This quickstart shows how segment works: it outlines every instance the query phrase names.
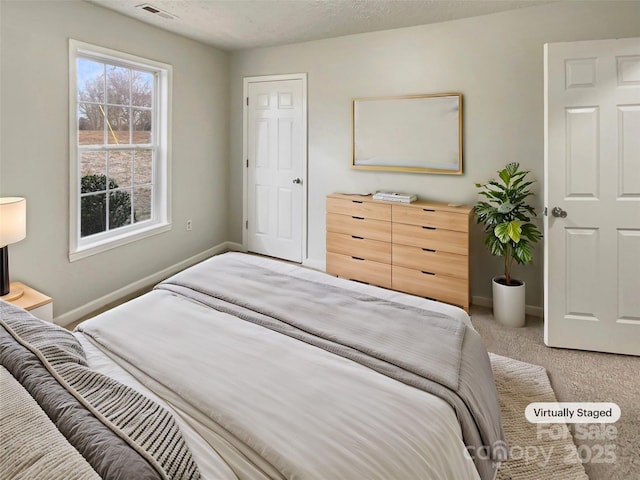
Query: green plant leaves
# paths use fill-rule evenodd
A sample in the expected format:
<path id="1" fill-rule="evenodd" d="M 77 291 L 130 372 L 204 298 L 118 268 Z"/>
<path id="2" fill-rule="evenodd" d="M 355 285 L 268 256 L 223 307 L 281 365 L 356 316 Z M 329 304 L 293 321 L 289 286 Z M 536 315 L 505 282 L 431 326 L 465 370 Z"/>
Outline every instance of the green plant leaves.
<path id="1" fill-rule="evenodd" d="M 502 243 L 506 243 L 510 241 L 517 243 L 521 240 L 521 227 L 519 221 L 513 221 L 511 222 L 505 222 L 497 225 L 494 230 L 494 234 Z"/>
<path id="2" fill-rule="evenodd" d="M 505 249 L 505 244 L 500 241 L 498 237 L 492 235 L 490 236 L 486 236 L 484 242 L 488 249 L 493 256 L 503 256 L 505 252 L 506 248 Z"/>
<path id="3" fill-rule="evenodd" d="M 538 241 L 542 238 L 542 234 L 537 228 L 536 226 L 530 223 L 525 224 L 521 225 L 521 235 L 525 237 L 529 240 L 534 243 Z"/>
<path id="4" fill-rule="evenodd" d="M 507 225 L 507 234 L 512 241 L 516 243 L 520 242 L 521 236 L 521 228 L 520 223 L 519 221 L 515 221 L 513 222 L 509 222 Z"/>
<path id="5" fill-rule="evenodd" d="M 512 203 L 508 202 L 504 202 L 498 206 L 498 213 L 505 214 L 506 214 L 512 211 L 512 210 L 517 206 Z"/>
<path id="6" fill-rule="evenodd" d="M 505 263 L 505 275 L 509 273 L 512 260 L 522 264 L 531 263 L 533 259 L 533 245 L 543 237 L 536 225 L 529 221 L 536 216 L 535 209 L 526 202 L 533 194 L 529 188 L 535 181 L 525 180 L 530 171 L 520 170 L 518 162 L 511 162 L 498 172 L 499 180 L 492 179 L 484 184 L 475 184 L 480 189 L 479 194 L 484 199 L 476 204 L 474 209 L 478 223 L 484 226 L 485 236 L 484 243 L 492 255 L 504 257 Z"/>
<path id="7" fill-rule="evenodd" d="M 524 264 L 531 263 L 532 259 L 532 249 L 531 244 L 527 241 L 523 241 L 518 243 L 517 247 L 513 249 L 512 254 L 518 264 Z"/>
<path id="8" fill-rule="evenodd" d="M 509 185 L 511 178 L 511 174 L 506 170 L 508 169 L 504 169 L 499 172 L 499 175 L 503 182 L 507 185 Z"/>
<path id="9" fill-rule="evenodd" d="M 518 172 L 519 167 L 519 163 L 515 162 L 509 162 L 505 167 L 505 171 L 507 171 L 509 176 L 512 177 L 516 175 L 517 174 L 524 174 L 529 172 L 523 172 L 525 171 Z"/>

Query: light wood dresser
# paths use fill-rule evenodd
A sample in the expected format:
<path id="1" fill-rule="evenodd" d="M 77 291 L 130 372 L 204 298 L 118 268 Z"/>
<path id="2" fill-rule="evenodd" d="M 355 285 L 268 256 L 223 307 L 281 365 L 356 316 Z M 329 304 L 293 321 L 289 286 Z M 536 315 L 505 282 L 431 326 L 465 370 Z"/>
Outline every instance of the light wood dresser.
<path id="1" fill-rule="evenodd" d="M 409 204 L 394 202 L 376 201 L 370 196 L 332 194 L 327 197 L 326 271 L 331 274 L 460 306 L 468 312 L 470 303 L 469 272 L 469 227 L 473 206 L 451 206 L 445 203 L 418 201 Z"/>

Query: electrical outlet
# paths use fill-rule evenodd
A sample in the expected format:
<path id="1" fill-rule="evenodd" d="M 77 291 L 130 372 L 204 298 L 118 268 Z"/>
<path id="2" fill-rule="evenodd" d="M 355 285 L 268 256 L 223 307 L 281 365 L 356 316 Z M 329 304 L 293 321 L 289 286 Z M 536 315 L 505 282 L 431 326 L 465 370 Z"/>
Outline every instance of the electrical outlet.
<path id="1" fill-rule="evenodd" d="M 191 231 L 192 229 L 192 220 L 190 219 L 186 221 L 186 225 L 185 227 L 186 231 Z"/>

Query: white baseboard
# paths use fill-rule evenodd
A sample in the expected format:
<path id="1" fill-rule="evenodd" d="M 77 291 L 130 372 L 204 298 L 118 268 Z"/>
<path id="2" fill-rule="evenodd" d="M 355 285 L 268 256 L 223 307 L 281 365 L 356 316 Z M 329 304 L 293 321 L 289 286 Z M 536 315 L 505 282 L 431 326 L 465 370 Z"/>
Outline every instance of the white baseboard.
<path id="1" fill-rule="evenodd" d="M 68 325 L 90 314 L 111 303 L 116 302 L 128 296 L 153 285 L 188 267 L 200 262 L 212 256 L 229 251 L 243 251 L 242 245 L 234 242 L 224 242 L 213 247 L 153 274 L 125 286 L 117 290 L 70 311 L 54 317 L 54 323 L 63 326 Z"/>
<path id="2" fill-rule="evenodd" d="M 472 304 L 475 305 L 492 308 L 493 304 L 492 298 L 477 296 L 472 296 Z M 530 305 L 525 305 L 525 313 L 532 316 L 543 318 L 544 316 L 544 311 L 543 307 L 536 306 Z"/>
<path id="3" fill-rule="evenodd" d="M 225 242 L 226 249 L 229 251 L 246 252 L 248 252 L 247 251 L 246 247 L 241 244 L 242 243 L 230 242 Z"/>

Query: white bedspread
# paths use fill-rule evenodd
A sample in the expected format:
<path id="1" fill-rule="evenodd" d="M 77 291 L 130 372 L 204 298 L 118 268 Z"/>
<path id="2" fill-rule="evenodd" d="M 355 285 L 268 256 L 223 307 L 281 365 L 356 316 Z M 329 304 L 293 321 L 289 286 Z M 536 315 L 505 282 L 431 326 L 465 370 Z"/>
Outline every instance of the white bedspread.
<path id="1" fill-rule="evenodd" d="M 176 420 L 199 468 L 203 480 L 239 480 L 222 457 L 212 450 L 211 444 L 199 434 L 181 414 L 168 403 L 145 386 L 97 347 L 82 332 L 74 332 L 74 336 L 78 339 L 86 353 L 87 361 L 90 367 L 117 380 L 126 385 L 137 390 L 157 402 L 165 408 L 173 413 Z"/>
<path id="2" fill-rule="evenodd" d="M 478 474 L 462 440 L 460 426 L 451 407 L 438 398 L 318 348 L 253 324 L 242 321 L 166 291 L 157 290 L 81 324 L 80 328 L 90 332 L 93 342 L 110 344 L 108 355 L 179 413 L 181 420 L 192 426 L 184 437 L 195 445 L 194 458 L 203 457 L 202 438 L 218 452 L 209 469 L 201 468 L 206 478 L 275 479 L 365 479 L 376 480 L 479 479 Z M 333 283 L 420 307 L 436 307 L 469 321 L 461 309 L 330 277 L 282 263 L 288 274 L 311 276 Z M 166 378 L 168 371 L 172 380 L 163 384 L 155 380 Z"/>

